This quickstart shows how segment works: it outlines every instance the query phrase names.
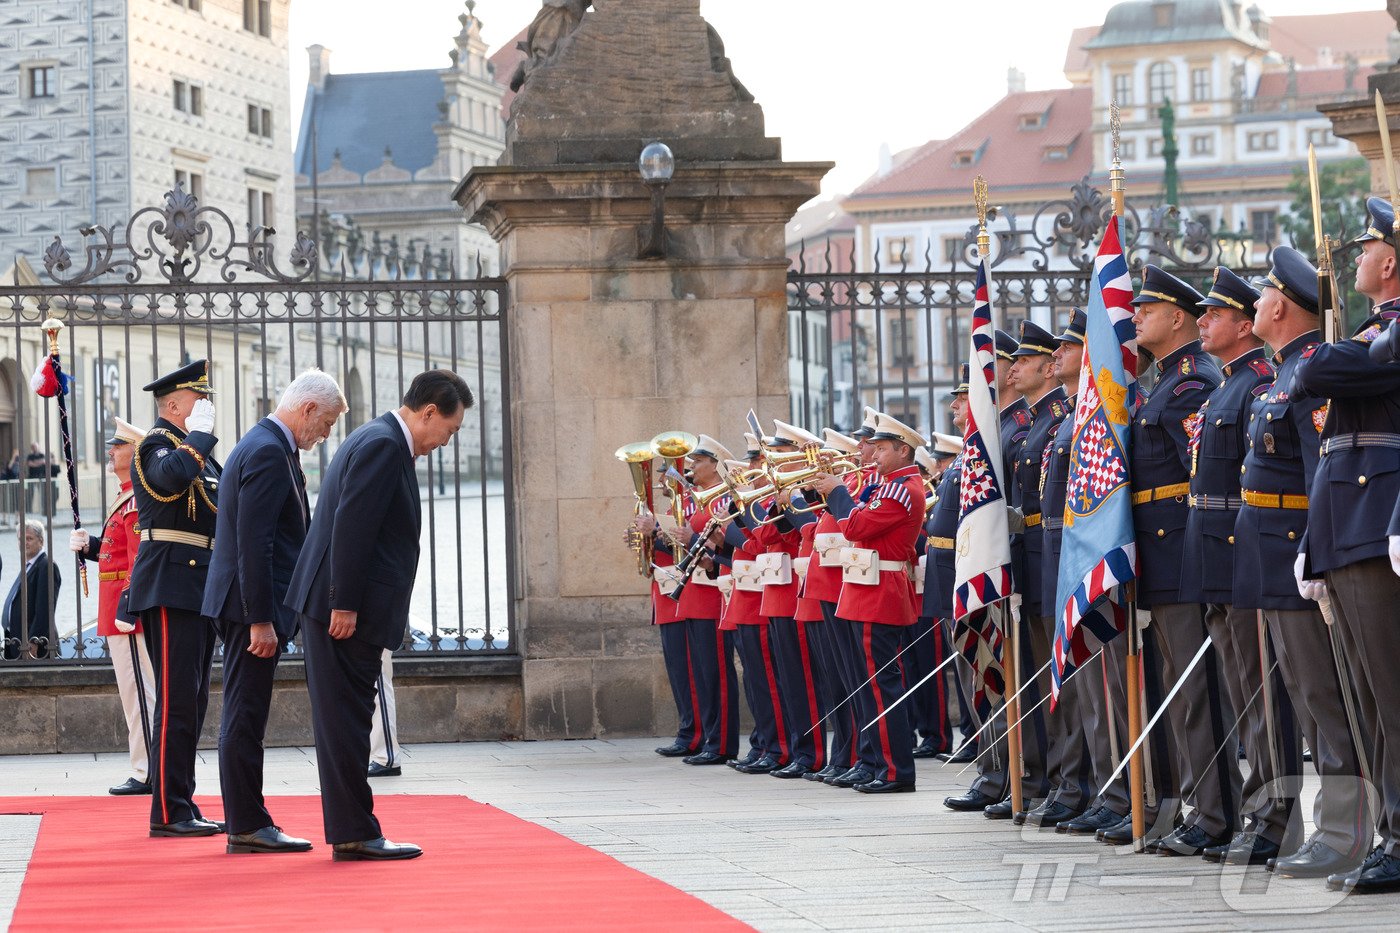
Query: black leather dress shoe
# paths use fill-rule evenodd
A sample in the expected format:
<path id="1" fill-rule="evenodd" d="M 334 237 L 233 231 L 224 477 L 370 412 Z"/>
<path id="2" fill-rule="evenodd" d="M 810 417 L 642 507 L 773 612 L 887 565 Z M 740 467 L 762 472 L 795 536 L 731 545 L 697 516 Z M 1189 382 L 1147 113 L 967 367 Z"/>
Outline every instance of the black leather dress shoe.
<path id="1" fill-rule="evenodd" d="M 802 775 L 803 779 L 816 782 L 824 782 L 826 778 L 836 776 L 846 770 L 833 765 L 829 765 L 818 771 L 810 771 Z"/>
<path id="2" fill-rule="evenodd" d="M 812 769 L 808 767 L 805 763 L 799 761 L 795 761 L 782 768 L 773 770 L 769 772 L 770 776 L 783 779 L 794 779 L 801 778 L 810 773 Z"/>
<path id="3" fill-rule="evenodd" d="M 122 784 L 108 788 L 108 794 L 121 796 L 130 795 L 149 795 L 153 792 L 150 784 L 131 777 Z"/>
<path id="4" fill-rule="evenodd" d="M 695 752 L 682 743 L 678 742 L 668 746 L 659 747 L 654 750 L 657 754 L 663 757 L 682 757 L 690 755 Z"/>
<path id="5" fill-rule="evenodd" d="M 1099 831 L 1116 825 L 1121 821 L 1122 816 L 1106 806 L 1099 806 L 1079 816 L 1057 823 L 1055 828 L 1057 833 L 1080 836 L 1087 836 L 1094 835 Z"/>
<path id="6" fill-rule="evenodd" d="M 938 760 L 946 763 L 955 764 L 963 764 L 968 763 L 974 760 L 976 756 L 976 751 L 974 745 L 968 745 L 955 752 L 943 752 L 937 753 L 934 757 Z"/>
<path id="7" fill-rule="evenodd" d="M 973 789 L 961 795 L 947 797 L 943 802 L 945 806 L 952 810 L 962 812 L 969 812 L 984 811 L 986 807 L 991 806 L 997 803 L 995 799 L 977 790 Z"/>
<path id="8" fill-rule="evenodd" d="M 687 756 L 682 759 L 683 763 L 690 765 L 704 766 L 709 765 L 720 765 L 731 759 L 730 757 L 707 751 L 702 751 L 696 754 Z"/>
<path id="9" fill-rule="evenodd" d="M 1036 808 L 1027 815 L 1027 823 L 1045 829 L 1052 829 L 1057 827 L 1059 823 L 1071 821 L 1083 815 L 1083 811 L 1075 809 L 1066 804 L 1057 802 Z"/>
<path id="10" fill-rule="evenodd" d="M 870 771 L 858 766 L 828 781 L 833 786 L 847 788 L 866 783 L 874 780 L 874 776 Z"/>
<path id="11" fill-rule="evenodd" d="M 998 820 L 1010 819 L 1013 815 L 1011 799 L 1008 797 L 1000 801 L 992 804 L 984 808 L 983 812 L 985 817 L 989 819 Z"/>
<path id="12" fill-rule="evenodd" d="M 751 747 L 746 755 L 742 758 L 731 759 L 725 763 L 732 768 L 736 768 L 741 765 L 747 765 L 752 763 L 762 756 L 762 753 L 756 748 Z"/>
<path id="13" fill-rule="evenodd" d="M 1334 874 L 1344 876 L 1358 868 L 1358 857 L 1344 855 L 1324 843 L 1318 842 L 1311 842 L 1292 855 L 1272 859 L 1268 869 L 1281 877 L 1300 878 L 1327 877 Z"/>
<path id="14" fill-rule="evenodd" d="M 779 766 L 777 761 L 771 756 L 767 755 L 763 755 L 747 765 L 740 765 L 736 766 L 735 770 L 746 774 L 765 774 L 775 769 Z"/>
<path id="15" fill-rule="evenodd" d="M 1328 889 L 1335 891 L 1350 890 L 1358 882 L 1360 875 L 1377 863 L 1379 859 L 1385 857 L 1381 849 L 1378 845 L 1368 854 L 1360 865 L 1350 871 L 1333 873 L 1327 876 L 1325 884 Z"/>
<path id="16" fill-rule="evenodd" d="M 1111 845 L 1120 845 L 1132 842 L 1132 822 L 1131 815 L 1125 815 L 1114 825 L 1098 830 L 1095 834 L 1096 840 Z"/>
<path id="17" fill-rule="evenodd" d="M 153 838 L 166 837 L 199 837 L 216 835 L 222 833 L 223 829 L 216 823 L 200 819 L 192 819 L 166 824 L 150 824 L 149 836 Z"/>
<path id="18" fill-rule="evenodd" d="M 1256 835 L 1253 831 L 1239 831 L 1226 843 L 1208 848 L 1202 853 L 1202 858 L 1209 862 L 1221 862 L 1233 848 L 1252 848 Z"/>
<path id="19" fill-rule="evenodd" d="M 1228 843 L 1231 837 L 1211 835 L 1198 826 L 1193 825 L 1180 828 L 1159 841 L 1155 850 L 1157 855 L 1168 856 L 1201 856 L 1206 849 Z"/>
<path id="20" fill-rule="evenodd" d="M 376 762 L 371 762 L 367 769 L 367 776 L 371 778 L 400 776 L 402 772 L 401 767 L 397 765 L 389 766 L 382 765 Z"/>
<path id="21" fill-rule="evenodd" d="M 1249 846 L 1234 846 L 1224 855 L 1223 863 L 1231 865 L 1263 865 L 1279 855 L 1279 845 L 1261 836 L 1255 835 Z"/>
<path id="22" fill-rule="evenodd" d="M 933 758 L 941 752 L 941 748 L 930 739 L 926 739 L 914 748 L 912 754 L 914 758 Z"/>
<path id="23" fill-rule="evenodd" d="M 1352 890 L 1359 894 L 1385 893 L 1400 891 L 1400 856 L 1382 855 L 1370 866 L 1362 870 Z"/>
<path id="24" fill-rule="evenodd" d="M 422 854 L 422 848 L 412 844 L 400 844 L 391 842 L 382 837 L 375 839 L 349 843 L 334 844 L 332 857 L 334 861 L 393 860 L 416 858 Z"/>
<path id="25" fill-rule="evenodd" d="M 226 852 L 230 854 L 253 853 L 285 853 L 310 851 L 313 845 L 306 840 L 288 836 L 275 826 L 267 826 L 249 833 L 233 834 L 227 837 Z"/>
<path id="26" fill-rule="evenodd" d="M 865 783 L 855 785 L 854 789 L 860 793 L 873 794 L 910 793 L 916 791 L 916 785 L 914 781 L 891 780 L 876 779 Z"/>

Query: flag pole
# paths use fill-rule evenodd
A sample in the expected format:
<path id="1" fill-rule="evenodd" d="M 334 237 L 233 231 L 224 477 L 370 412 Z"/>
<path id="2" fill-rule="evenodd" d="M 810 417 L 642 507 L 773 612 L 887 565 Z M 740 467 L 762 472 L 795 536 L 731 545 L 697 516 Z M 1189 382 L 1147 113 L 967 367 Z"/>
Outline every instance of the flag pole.
<path id="1" fill-rule="evenodd" d="M 1125 592 L 1129 618 L 1125 682 L 1127 699 L 1128 745 L 1130 749 L 1129 784 L 1134 851 L 1143 852 L 1145 831 L 1144 770 L 1139 738 L 1142 730 L 1141 683 L 1141 632 L 1137 614 L 1135 582 L 1129 582 Z M 1125 175 L 1121 160 L 1121 116 L 1118 103 L 1115 99 L 1110 105 L 1110 127 L 1113 155 L 1110 180 L 1113 215 L 1110 222 L 1120 225 L 1119 234 L 1121 239 L 1121 219 L 1125 213 Z M 1137 373 L 1129 373 L 1129 378 L 1135 378 Z"/>

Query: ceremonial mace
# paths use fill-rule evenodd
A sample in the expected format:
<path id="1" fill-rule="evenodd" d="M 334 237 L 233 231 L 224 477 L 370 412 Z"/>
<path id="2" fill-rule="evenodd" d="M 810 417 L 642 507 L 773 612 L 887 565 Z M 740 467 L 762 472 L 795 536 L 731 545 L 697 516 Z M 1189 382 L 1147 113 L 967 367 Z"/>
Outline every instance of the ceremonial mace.
<path id="1" fill-rule="evenodd" d="M 77 477 L 66 397 L 70 380 L 62 372 L 58 334 L 65 326 L 59 319 L 48 318 L 39 326 L 48 335 L 49 353 L 35 374 L 32 386 L 41 397 L 55 397 L 58 407 L 60 432 L 70 494 L 70 501 L 74 529 L 79 530 L 82 526 L 79 510 Z M 82 584 L 83 595 L 87 597 L 89 590 L 86 562 L 81 555 L 75 555 Z"/>

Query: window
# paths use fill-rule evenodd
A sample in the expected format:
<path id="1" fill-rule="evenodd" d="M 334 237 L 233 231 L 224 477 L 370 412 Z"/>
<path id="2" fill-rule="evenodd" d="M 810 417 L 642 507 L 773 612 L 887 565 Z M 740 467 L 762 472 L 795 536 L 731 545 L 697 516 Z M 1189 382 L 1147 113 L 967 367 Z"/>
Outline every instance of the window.
<path id="1" fill-rule="evenodd" d="M 175 109 L 193 116 L 203 116 L 203 87 L 180 79 L 173 79 L 172 100 Z"/>
<path id="2" fill-rule="evenodd" d="M 171 0 L 175 5 L 183 7 L 193 12 L 199 12 L 202 7 L 202 0 Z"/>
<path id="3" fill-rule="evenodd" d="M 270 139 L 273 135 L 272 124 L 272 113 L 270 108 L 262 107 L 256 104 L 248 103 L 247 108 L 248 134 Z"/>
<path id="4" fill-rule="evenodd" d="M 1149 94 L 1148 103 L 1154 105 L 1159 105 L 1175 94 L 1175 69 L 1172 64 L 1165 62 L 1158 62 L 1150 66 L 1148 73 Z"/>
<path id="5" fill-rule="evenodd" d="M 974 164 L 975 160 L 975 153 L 971 150 L 962 150 L 956 152 L 954 158 L 954 166 L 970 166 Z"/>
<path id="6" fill-rule="evenodd" d="M 26 180 L 25 193 L 31 196 L 40 197 L 51 196 L 57 193 L 57 174 L 55 168 L 27 168 L 26 173 Z"/>
<path id="7" fill-rule="evenodd" d="M 1246 147 L 1249 152 L 1274 151 L 1278 149 L 1278 132 L 1274 130 L 1247 133 Z"/>
<path id="8" fill-rule="evenodd" d="M 1214 154 L 1214 137 L 1210 135 L 1192 135 L 1190 142 L 1190 150 L 1192 155 L 1205 156 L 1209 156 Z"/>
<path id="9" fill-rule="evenodd" d="M 1043 113 L 1036 113 L 1032 114 L 1021 114 L 1019 117 L 1018 127 L 1022 130 L 1028 130 L 1039 129 L 1043 127 L 1045 122 Z"/>
<path id="10" fill-rule="evenodd" d="M 1117 102 L 1120 107 L 1129 106 L 1133 104 L 1133 77 L 1131 73 L 1123 73 L 1113 75 L 1113 100 Z"/>
<path id="11" fill-rule="evenodd" d="M 1068 159 L 1069 155 L 1069 147 L 1065 146 L 1049 146 L 1044 148 L 1043 153 L 1044 160 L 1049 161 L 1064 161 Z"/>
<path id="12" fill-rule="evenodd" d="M 202 174 L 177 168 L 174 173 L 175 184 L 197 199 L 202 199 L 203 193 L 203 178 Z"/>
<path id="13" fill-rule="evenodd" d="M 1154 23 L 1157 28 L 1168 28 L 1172 26 L 1174 10 L 1174 4 L 1166 2 L 1153 2 Z"/>
<path id="14" fill-rule="evenodd" d="M 1309 129 L 1307 135 L 1307 142 L 1317 148 L 1326 148 L 1335 146 L 1337 143 L 1337 139 L 1328 128 L 1318 128 L 1314 129 Z"/>
<path id="15" fill-rule="evenodd" d="M 1164 140 L 1160 137 L 1149 140 L 1148 155 L 1150 158 L 1161 157 L 1164 149 Z"/>
<path id="16" fill-rule="evenodd" d="M 271 0 L 243 0 L 243 17 L 244 29 L 264 37 L 271 37 Z"/>
<path id="17" fill-rule="evenodd" d="M 1124 161 L 1131 161 L 1136 159 L 1136 140 L 1132 139 L 1120 139 L 1120 158 Z"/>
<path id="18" fill-rule="evenodd" d="M 1251 236 L 1256 244 L 1270 244 L 1274 242 L 1278 211 L 1273 209 L 1260 209 L 1249 211 Z"/>
<path id="19" fill-rule="evenodd" d="M 56 74 L 56 66 L 51 64 L 35 64 L 25 66 L 25 85 L 28 98 L 50 98 L 56 96 L 57 89 Z"/>
<path id="20" fill-rule="evenodd" d="M 253 228 L 274 226 L 275 216 L 272 192 L 254 188 L 247 188 L 248 223 Z"/>
<path id="21" fill-rule="evenodd" d="M 887 262 L 892 265 L 902 265 L 913 261 L 913 244 L 911 238 L 907 237 L 898 237 L 885 240 L 885 257 Z"/>
<path id="22" fill-rule="evenodd" d="M 890 365 L 896 367 L 911 367 L 916 365 L 913 333 L 915 326 L 913 321 L 905 321 L 895 318 L 890 321 L 885 333 L 885 341 L 890 353 Z"/>
<path id="23" fill-rule="evenodd" d="M 1204 102 L 1211 100 L 1211 72 L 1209 67 L 1198 67 L 1191 70 L 1191 101 L 1196 102 Z"/>
<path id="24" fill-rule="evenodd" d="M 963 255 L 964 238 L 960 236 L 945 236 L 942 238 L 943 248 L 943 257 L 945 261 L 951 265 L 956 264 Z"/>

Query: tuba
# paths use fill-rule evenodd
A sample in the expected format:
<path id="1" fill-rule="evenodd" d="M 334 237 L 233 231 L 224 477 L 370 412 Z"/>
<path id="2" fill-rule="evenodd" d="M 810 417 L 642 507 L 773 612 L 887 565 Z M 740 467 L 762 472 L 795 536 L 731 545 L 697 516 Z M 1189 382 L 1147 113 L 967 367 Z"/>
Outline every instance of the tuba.
<path id="1" fill-rule="evenodd" d="M 654 456 L 663 460 L 662 476 L 672 494 L 672 513 L 678 528 L 685 525 L 683 498 L 684 484 L 668 476 L 673 469 L 677 474 L 683 474 L 685 458 L 698 446 L 698 438 L 693 434 L 681 431 L 666 431 L 655 436 L 648 444 Z"/>
<path id="2" fill-rule="evenodd" d="M 629 466 L 634 486 L 634 494 L 636 501 L 634 516 L 652 515 L 652 471 L 655 455 L 647 441 L 621 446 L 615 453 L 615 457 Z M 652 549 L 652 537 L 638 531 L 635 525 L 629 525 L 625 533 L 625 543 L 637 555 L 638 573 L 644 577 L 651 577 Z"/>

